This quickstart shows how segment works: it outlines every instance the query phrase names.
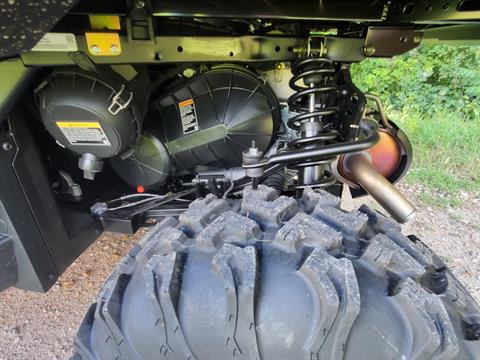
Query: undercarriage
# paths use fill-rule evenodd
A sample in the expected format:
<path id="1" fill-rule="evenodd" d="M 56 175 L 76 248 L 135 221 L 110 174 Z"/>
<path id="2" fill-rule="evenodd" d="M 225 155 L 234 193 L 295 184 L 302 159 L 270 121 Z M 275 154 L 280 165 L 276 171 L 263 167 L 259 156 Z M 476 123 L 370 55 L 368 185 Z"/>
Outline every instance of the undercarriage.
<path id="1" fill-rule="evenodd" d="M 342 212 L 337 201 L 345 188 L 355 197 L 371 195 L 398 224 L 413 218 L 415 207 L 393 186 L 407 173 L 412 161 L 412 147 L 407 136 L 385 112 L 380 99 L 357 88 L 350 75 L 351 66 L 368 58 L 391 58 L 426 44 L 480 44 L 480 5 L 475 1 L 330 1 L 290 3 L 282 1 L 246 2 L 152 1 L 139 0 L 122 2 L 81 1 L 62 4 L 32 4 L 10 1 L 0 6 L 9 16 L 2 23 L 0 45 L 0 71 L 5 80 L 0 100 L 0 254 L 5 261 L 0 276 L 0 288 L 16 287 L 46 292 L 61 274 L 104 230 L 132 234 L 142 227 L 151 227 L 151 233 L 114 273 L 84 321 L 75 344 L 81 358 L 151 358 L 156 351 L 168 358 L 347 358 L 365 341 L 353 324 L 369 333 L 361 315 L 380 307 L 400 307 L 401 324 L 408 323 L 418 340 L 425 324 L 436 323 L 437 331 L 425 328 L 433 337 L 416 342 L 407 350 L 378 351 L 384 357 L 431 358 L 477 358 L 480 332 L 478 307 L 440 261 L 420 243 L 401 236 L 395 222 L 367 208 L 355 213 Z M 298 298 L 288 300 L 306 305 L 303 314 L 259 294 L 259 286 L 275 293 L 278 286 L 269 273 L 294 273 L 311 285 L 292 285 L 291 293 L 318 296 L 311 307 Z M 209 330 L 184 303 L 200 297 L 202 281 L 215 289 L 199 303 L 215 302 L 223 296 L 217 288 L 221 282 L 227 297 L 218 317 L 222 330 L 207 340 L 197 334 Z M 164 329 L 148 344 L 160 347 L 152 350 L 135 335 L 135 315 L 143 305 Z M 289 351 L 283 342 L 288 335 L 271 336 L 274 328 L 262 329 L 252 325 L 284 312 L 289 314 L 281 322 L 296 335 Z M 308 313 L 320 318 L 310 332 L 295 324 Z M 456 292 L 465 297 L 462 305 L 441 305 Z M 206 349 L 205 343 L 227 342 L 222 350 Z M 116 345 L 100 347 L 105 338 L 114 340 Z M 215 310 L 205 304 L 204 313 L 214 317 Z M 145 294 L 130 306 L 125 299 Z M 388 332 L 395 337 L 402 333 L 400 326 Z M 384 290 L 390 299 L 376 304 Z M 216 272 L 222 281 L 215 284 L 210 272 Z M 414 316 L 408 299 L 419 305 Z M 380 320 L 394 324 L 396 316 Z M 375 289 L 373 298 L 362 289 Z M 326 332 L 337 333 L 340 343 Z M 189 272 L 196 265 L 200 276 Z M 376 289 L 373 278 L 384 284 Z M 367 305 L 360 312 L 360 298 Z M 427 320 L 417 325 L 415 317 Z M 309 340 L 302 346 L 297 338 Z"/>

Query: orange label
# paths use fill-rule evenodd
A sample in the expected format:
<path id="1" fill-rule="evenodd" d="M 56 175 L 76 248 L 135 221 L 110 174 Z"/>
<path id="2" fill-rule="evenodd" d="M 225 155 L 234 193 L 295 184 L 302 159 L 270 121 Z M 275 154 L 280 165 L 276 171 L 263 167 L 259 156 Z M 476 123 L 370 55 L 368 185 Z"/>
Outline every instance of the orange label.
<path id="1" fill-rule="evenodd" d="M 183 107 L 188 106 L 193 104 L 193 99 L 191 98 L 192 99 L 188 99 L 179 103 L 178 104 L 179 107 Z"/>

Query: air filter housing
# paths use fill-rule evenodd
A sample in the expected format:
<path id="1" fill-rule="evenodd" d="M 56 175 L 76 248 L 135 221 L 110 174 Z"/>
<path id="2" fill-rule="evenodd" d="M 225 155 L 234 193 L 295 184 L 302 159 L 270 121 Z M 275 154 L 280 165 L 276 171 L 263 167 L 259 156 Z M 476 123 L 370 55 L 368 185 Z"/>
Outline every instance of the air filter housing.
<path id="1" fill-rule="evenodd" d="M 50 75 L 36 90 L 36 101 L 43 123 L 47 130 L 61 146 L 81 155 L 79 166 L 84 172 L 86 178 L 92 179 L 94 174 L 102 169 L 102 159 L 120 155 L 134 145 L 140 137 L 144 116 L 146 112 L 149 94 L 149 81 L 145 71 L 136 71 L 132 66 L 133 74 L 130 78 L 125 78 L 111 68 L 106 66 L 99 68 L 99 72 L 91 72 L 72 67 L 55 69 Z"/>
<path id="2" fill-rule="evenodd" d="M 202 171 L 214 168 L 228 168 L 241 166 L 242 153 L 254 140 L 259 150 L 266 151 L 271 144 L 276 134 L 280 119 L 279 106 L 275 96 L 267 84 L 254 73 L 244 68 L 235 66 L 220 66 L 202 73 L 188 81 L 182 80 L 166 90 L 154 103 L 155 111 L 151 120 L 151 131 L 162 139 L 176 167 L 177 175 Z"/>

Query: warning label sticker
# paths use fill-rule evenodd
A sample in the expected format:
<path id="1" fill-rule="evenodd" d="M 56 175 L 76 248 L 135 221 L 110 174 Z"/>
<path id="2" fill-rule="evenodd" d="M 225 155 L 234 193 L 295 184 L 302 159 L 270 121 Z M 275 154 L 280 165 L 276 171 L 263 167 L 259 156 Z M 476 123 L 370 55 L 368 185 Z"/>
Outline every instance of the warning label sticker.
<path id="1" fill-rule="evenodd" d="M 180 115 L 182 123 L 183 133 L 187 134 L 198 131 L 199 129 L 196 112 L 194 102 L 192 98 L 187 100 L 183 101 L 178 104 Z"/>
<path id="2" fill-rule="evenodd" d="M 31 50 L 34 51 L 70 51 L 77 51 L 78 49 L 75 37 L 75 35 L 71 33 L 47 33 L 40 40 Z"/>
<path id="3" fill-rule="evenodd" d="M 99 122 L 56 122 L 57 125 L 69 142 L 73 145 L 100 145 L 111 146 L 110 142 L 107 137 Z"/>

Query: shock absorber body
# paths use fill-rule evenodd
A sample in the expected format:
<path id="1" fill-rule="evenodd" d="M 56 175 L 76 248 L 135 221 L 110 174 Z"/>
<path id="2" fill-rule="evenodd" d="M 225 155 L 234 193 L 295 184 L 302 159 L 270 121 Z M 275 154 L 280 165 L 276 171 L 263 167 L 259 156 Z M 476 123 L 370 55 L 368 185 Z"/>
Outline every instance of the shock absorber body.
<path id="1" fill-rule="evenodd" d="M 298 114 L 287 121 L 287 125 L 292 129 L 299 132 L 301 136 L 297 139 L 291 141 L 286 145 L 290 149 L 313 149 L 324 146 L 337 138 L 339 132 L 327 126 L 326 118 L 339 113 L 339 107 L 335 105 L 335 100 L 338 95 L 339 90 L 335 82 L 334 77 L 337 71 L 335 66 L 330 60 L 323 58 L 306 58 L 292 63 L 292 70 L 293 76 L 288 85 L 297 92 L 288 99 L 289 110 Z M 325 187 L 334 183 L 335 179 L 332 175 L 328 165 L 336 160 L 336 156 L 329 156 L 311 161 L 305 161 L 292 166 L 298 170 L 298 183 L 292 187 L 296 189 L 301 189 L 307 186 L 314 187 Z"/>

